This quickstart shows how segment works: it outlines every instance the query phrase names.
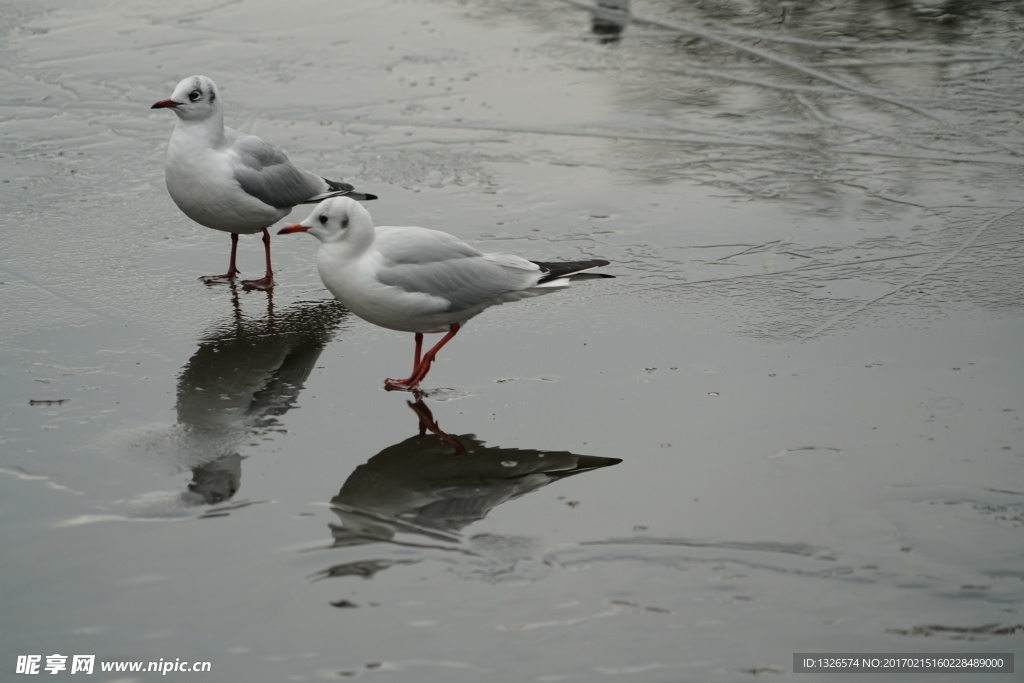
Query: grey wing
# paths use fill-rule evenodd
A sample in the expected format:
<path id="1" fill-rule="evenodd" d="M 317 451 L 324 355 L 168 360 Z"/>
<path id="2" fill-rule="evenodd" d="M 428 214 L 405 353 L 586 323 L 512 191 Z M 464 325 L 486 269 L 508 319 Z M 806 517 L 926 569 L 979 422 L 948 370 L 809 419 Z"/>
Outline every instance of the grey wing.
<path id="1" fill-rule="evenodd" d="M 378 277 L 384 284 L 400 287 L 407 291 L 427 294 L 449 300 L 449 310 L 459 310 L 489 301 L 505 293 L 523 290 L 536 285 L 542 274 L 539 267 L 520 257 L 501 254 L 484 254 L 455 237 L 443 232 L 420 229 L 409 231 L 400 228 L 378 229 L 378 247 L 388 260 Z"/>
<path id="2" fill-rule="evenodd" d="M 320 177 L 296 167 L 280 149 L 260 138 L 231 131 L 236 136 L 229 147 L 235 162 L 234 178 L 246 193 L 273 207 L 281 209 L 291 208 L 328 189 L 327 183 Z"/>

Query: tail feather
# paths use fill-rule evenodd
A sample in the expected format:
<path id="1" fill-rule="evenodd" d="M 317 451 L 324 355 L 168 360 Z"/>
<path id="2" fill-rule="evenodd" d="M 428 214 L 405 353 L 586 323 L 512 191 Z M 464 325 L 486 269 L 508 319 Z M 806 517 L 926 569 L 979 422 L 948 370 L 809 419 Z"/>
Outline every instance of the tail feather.
<path id="1" fill-rule="evenodd" d="M 598 267 L 610 265 L 609 261 L 601 259 L 586 260 L 566 262 L 547 262 L 531 261 L 540 267 L 545 273 L 538 283 L 539 284 L 562 278 L 567 278 L 577 275 L 588 277 L 613 278 L 611 274 L 586 272 Z"/>

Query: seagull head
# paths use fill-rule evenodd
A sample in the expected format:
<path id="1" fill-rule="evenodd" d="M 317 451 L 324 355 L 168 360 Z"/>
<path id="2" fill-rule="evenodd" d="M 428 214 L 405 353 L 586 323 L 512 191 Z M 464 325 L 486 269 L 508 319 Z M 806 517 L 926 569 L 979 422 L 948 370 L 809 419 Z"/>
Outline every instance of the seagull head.
<path id="1" fill-rule="evenodd" d="M 322 201 L 317 205 L 306 219 L 299 223 L 287 226 L 279 230 L 277 234 L 289 234 L 299 232 L 307 232 L 325 243 L 338 242 L 349 238 L 350 234 L 372 232 L 373 224 L 369 213 L 359 202 L 347 197 L 334 197 Z"/>
<path id="2" fill-rule="evenodd" d="M 184 79 L 178 83 L 169 99 L 162 100 L 152 105 L 151 109 L 171 108 L 180 119 L 197 121 L 207 119 L 220 110 L 221 106 L 219 95 L 216 85 L 210 78 L 200 75 L 196 75 Z"/>

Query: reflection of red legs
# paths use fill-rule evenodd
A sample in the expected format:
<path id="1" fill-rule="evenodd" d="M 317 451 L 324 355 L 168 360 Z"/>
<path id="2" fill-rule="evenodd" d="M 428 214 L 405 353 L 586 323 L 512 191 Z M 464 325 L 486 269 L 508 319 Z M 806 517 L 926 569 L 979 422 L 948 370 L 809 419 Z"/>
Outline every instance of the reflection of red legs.
<path id="1" fill-rule="evenodd" d="M 236 267 L 236 256 L 238 240 L 238 233 L 231 233 L 231 241 L 232 243 L 230 255 L 230 260 L 228 272 L 223 275 L 203 276 L 199 279 L 208 284 L 212 284 L 220 282 L 233 282 L 236 275 L 240 272 Z"/>
<path id="2" fill-rule="evenodd" d="M 459 323 L 452 323 L 448 333 L 420 359 L 423 335 L 416 332 L 416 346 L 413 372 L 409 378 L 400 380 L 389 378 L 385 380 L 385 388 L 399 388 L 414 389 L 426 375 L 439 350 L 451 339 L 456 335 L 460 327 Z"/>
<path id="3" fill-rule="evenodd" d="M 253 289 L 268 290 L 273 288 L 273 274 L 271 265 L 270 235 L 266 227 L 263 230 L 263 241 L 265 249 L 266 269 L 265 277 L 255 280 L 243 280 L 242 284 L 245 289 Z"/>
<path id="4" fill-rule="evenodd" d="M 431 431 L 440 438 L 454 447 L 456 455 L 462 455 L 467 452 L 465 446 L 460 442 L 440 429 L 433 417 L 431 412 L 421 399 L 414 402 L 408 402 L 408 404 L 416 413 L 420 421 L 420 436 L 424 436 L 427 430 Z"/>

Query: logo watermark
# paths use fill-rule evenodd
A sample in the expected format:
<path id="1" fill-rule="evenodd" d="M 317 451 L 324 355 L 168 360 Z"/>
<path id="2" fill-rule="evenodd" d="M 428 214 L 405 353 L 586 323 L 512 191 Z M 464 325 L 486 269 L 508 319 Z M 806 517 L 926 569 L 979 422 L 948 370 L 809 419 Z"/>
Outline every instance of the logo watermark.
<path id="1" fill-rule="evenodd" d="M 15 674 L 29 675 L 48 674 L 54 675 L 62 673 L 75 674 L 92 674 L 97 671 L 105 673 L 115 672 L 130 673 L 150 672 L 165 675 L 172 673 L 208 673 L 212 671 L 212 662 L 182 660 L 180 657 L 173 660 L 160 659 L 156 661 L 127 661 L 123 660 L 97 661 L 97 655 L 74 654 L 70 655 L 55 653 L 48 655 L 29 654 L 17 656 Z"/>

